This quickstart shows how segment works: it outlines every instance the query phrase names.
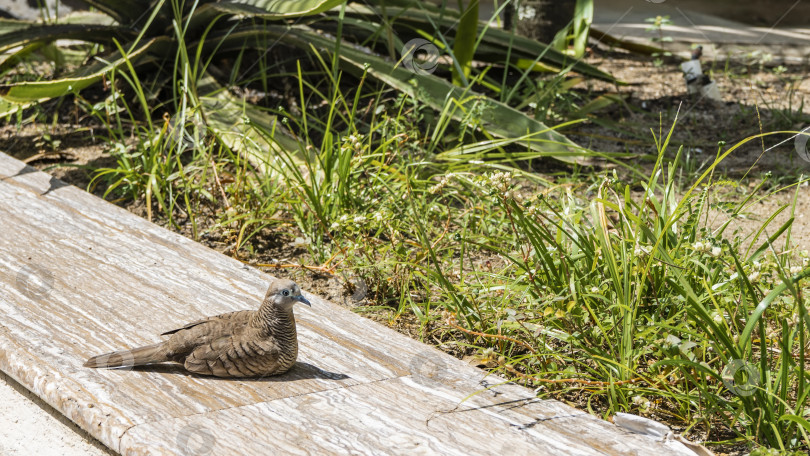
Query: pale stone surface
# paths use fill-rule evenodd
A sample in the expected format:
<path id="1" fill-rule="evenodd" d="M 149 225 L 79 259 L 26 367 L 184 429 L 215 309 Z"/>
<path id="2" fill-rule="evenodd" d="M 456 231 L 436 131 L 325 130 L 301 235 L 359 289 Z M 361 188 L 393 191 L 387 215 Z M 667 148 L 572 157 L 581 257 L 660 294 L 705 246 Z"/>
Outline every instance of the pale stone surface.
<path id="1" fill-rule="evenodd" d="M 114 456 L 113 452 L 68 420 L 62 414 L 43 402 L 35 395 L 4 374 L 0 371 L 0 456 Z"/>
<path id="2" fill-rule="evenodd" d="M 579 455 L 672 454 L 652 438 L 629 434 L 609 423 L 555 401 L 538 401 L 531 390 L 513 385 L 334 304 L 307 294 L 313 308 L 298 306 L 299 364 L 282 376 L 251 380 L 227 380 L 192 375 L 170 365 L 113 370 L 83 368 L 82 364 L 90 355 L 156 342 L 160 333 L 204 316 L 257 307 L 271 277 L 55 179 L 0 153 L 0 294 L 0 368 L 109 447 L 126 455 L 199 454 L 234 455 L 287 454 L 575 454 Z"/>

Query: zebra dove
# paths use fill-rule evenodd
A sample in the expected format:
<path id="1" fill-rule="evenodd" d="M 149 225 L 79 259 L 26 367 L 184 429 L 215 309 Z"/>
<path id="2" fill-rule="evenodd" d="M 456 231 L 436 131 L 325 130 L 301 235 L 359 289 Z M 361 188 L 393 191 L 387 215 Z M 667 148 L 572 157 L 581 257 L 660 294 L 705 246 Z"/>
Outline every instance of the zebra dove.
<path id="1" fill-rule="evenodd" d="M 129 367 L 170 361 L 182 363 L 187 370 L 193 373 L 223 377 L 256 377 L 282 374 L 291 368 L 296 361 L 298 348 L 295 322 L 292 308 L 297 301 L 311 306 L 310 302 L 302 296 L 299 286 L 289 280 L 275 280 L 270 286 L 258 311 L 245 310 L 233 312 L 207 318 L 161 334 L 172 336 L 166 341 L 130 350 L 123 350 L 92 357 L 83 366 L 94 368 Z"/>

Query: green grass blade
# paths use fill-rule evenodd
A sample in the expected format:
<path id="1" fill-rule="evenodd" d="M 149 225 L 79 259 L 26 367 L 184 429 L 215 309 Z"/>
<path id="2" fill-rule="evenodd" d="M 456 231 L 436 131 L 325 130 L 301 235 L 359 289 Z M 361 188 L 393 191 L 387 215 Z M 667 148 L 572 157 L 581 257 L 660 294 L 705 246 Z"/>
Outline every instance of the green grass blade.
<path id="1" fill-rule="evenodd" d="M 476 46 L 476 38 L 478 27 L 478 22 L 479 0 L 468 0 L 468 4 L 463 13 L 459 21 L 456 31 L 453 47 L 453 53 L 455 57 L 453 68 L 453 83 L 463 87 L 468 85 L 470 75 L 471 65 Z"/>

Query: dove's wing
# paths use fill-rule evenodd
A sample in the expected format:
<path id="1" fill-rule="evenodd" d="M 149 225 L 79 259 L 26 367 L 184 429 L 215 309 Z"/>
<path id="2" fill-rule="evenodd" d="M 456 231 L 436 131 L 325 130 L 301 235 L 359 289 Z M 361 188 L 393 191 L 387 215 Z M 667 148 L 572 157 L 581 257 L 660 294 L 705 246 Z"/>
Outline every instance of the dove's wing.
<path id="1" fill-rule="evenodd" d="M 188 329 L 201 324 L 216 321 L 247 321 L 254 311 L 246 310 L 241 311 L 237 311 L 218 315 L 195 321 L 187 324 L 179 328 L 164 332 L 160 336 L 171 335 L 183 330 Z"/>
<path id="2" fill-rule="evenodd" d="M 241 334 L 245 331 L 254 311 L 241 311 L 221 315 L 192 323 L 173 331 L 169 331 L 170 337 L 166 342 L 166 348 L 169 359 L 183 363 L 188 355 L 198 348 L 211 344 L 218 340 Z"/>
<path id="3" fill-rule="evenodd" d="M 186 357 L 184 365 L 187 370 L 191 372 L 222 377 L 250 377 L 263 375 L 276 370 L 278 366 L 280 357 L 280 349 L 274 338 L 261 338 L 249 332 L 244 332 L 237 335 L 222 337 L 197 347 Z"/>

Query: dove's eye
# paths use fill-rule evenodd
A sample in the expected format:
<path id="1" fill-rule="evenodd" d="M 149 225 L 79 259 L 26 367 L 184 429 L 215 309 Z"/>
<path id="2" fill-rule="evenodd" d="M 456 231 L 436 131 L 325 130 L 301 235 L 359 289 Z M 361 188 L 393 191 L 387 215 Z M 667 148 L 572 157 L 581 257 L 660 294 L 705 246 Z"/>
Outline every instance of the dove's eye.
<path id="1" fill-rule="evenodd" d="M 282 293 L 283 296 L 289 296 L 290 294 L 291 293 L 287 290 L 283 290 Z"/>

